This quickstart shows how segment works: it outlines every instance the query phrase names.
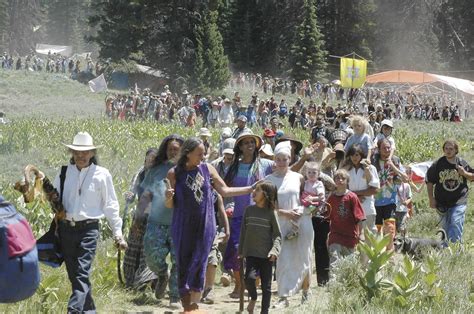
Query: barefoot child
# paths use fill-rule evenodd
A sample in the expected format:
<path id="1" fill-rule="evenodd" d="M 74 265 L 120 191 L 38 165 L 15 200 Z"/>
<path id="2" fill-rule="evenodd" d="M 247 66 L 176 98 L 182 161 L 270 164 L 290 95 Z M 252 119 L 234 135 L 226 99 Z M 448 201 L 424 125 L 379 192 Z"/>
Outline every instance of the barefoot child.
<path id="1" fill-rule="evenodd" d="M 251 299 L 248 305 L 247 309 L 249 313 L 253 313 L 257 298 L 257 294 L 255 281 L 258 272 L 261 278 L 262 300 L 261 313 L 268 313 L 271 297 L 272 267 L 280 252 L 281 238 L 281 234 L 276 212 L 277 194 L 277 189 L 271 182 L 262 182 L 258 183 L 252 195 L 255 204 L 246 208 L 242 221 L 239 245 L 239 254 L 240 258 L 246 257 L 245 285 Z"/>
<path id="2" fill-rule="evenodd" d="M 354 253 L 355 248 L 362 236 L 362 223 L 365 219 L 365 215 L 358 197 L 355 193 L 348 190 L 349 176 L 347 170 L 339 169 L 334 176 L 334 181 L 336 185 L 336 190 L 328 199 L 328 203 L 330 207 L 329 219 L 330 223 L 330 232 L 328 238 L 328 248 L 330 259 L 330 266 L 333 267 L 338 260 Z"/>

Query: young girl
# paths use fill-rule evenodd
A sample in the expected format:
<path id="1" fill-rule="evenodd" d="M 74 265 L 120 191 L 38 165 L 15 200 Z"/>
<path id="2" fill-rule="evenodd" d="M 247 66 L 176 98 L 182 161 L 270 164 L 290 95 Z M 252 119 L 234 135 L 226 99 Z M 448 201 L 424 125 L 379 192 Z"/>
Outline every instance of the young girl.
<path id="1" fill-rule="evenodd" d="M 380 133 L 377 134 L 374 141 L 374 147 L 377 148 L 378 142 L 384 139 L 387 139 L 391 144 L 391 153 L 390 158 L 392 155 L 396 148 L 395 145 L 395 141 L 392 135 L 393 129 L 393 123 L 392 121 L 388 119 L 384 119 L 380 124 L 381 125 L 380 129 Z"/>
<path id="2" fill-rule="evenodd" d="M 316 214 L 318 210 L 321 209 L 324 203 L 325 195 L 325 191 L 324 184 L 319 179 L 320 168 L 316 162 L 310 162 L 306 164 L 306 179 L 303 192 L 301 196 L 301 204 L 306 207 L 304 208 Z"/>
<path id="3" fill-rule="evenodd" d="M 261 278 L 262 300 L 261 313 L 268 313 L 271 297 L 271 291 L 272 269 L 273 263 L 279 255 L 281 242 L 281 234 L 276 212 L 277 205 L 277 189 L 272 183 L 265 181 L 257 184 L 255 189 L 251 195 L 255 204 L 246 208 L 242 221 L 239 245 L 239 254 L 240 258 L 246 257 L 245 285 L 251 299 L 248 305 L 247 309 L 249 313 L 253 313 L 257 298 L 257 294 L 255 281 L 258 272 Z"/>
<path id="4" fill-rule="evenodd" d="M 357 144 L 361 145 L 365 155 L 366 155 L 368 160 L 370 160 L 373 147 L 373 144 L 370 137 L 366 132 L 366 127 L 367 121 L 363 117 L 359 116 L 354 116 L 351 121 L 351 126 L 354 132 L 354 134 L 349 137 L 345 143 L 344 150 L 346 154 L 351 146 Z"/>

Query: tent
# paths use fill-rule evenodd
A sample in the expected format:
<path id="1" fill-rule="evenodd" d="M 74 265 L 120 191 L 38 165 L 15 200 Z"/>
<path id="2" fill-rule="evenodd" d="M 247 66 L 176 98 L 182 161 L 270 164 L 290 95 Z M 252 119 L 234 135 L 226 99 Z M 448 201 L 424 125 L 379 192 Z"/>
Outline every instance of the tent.
<path id="1" fill-rule="evenodd" d="M 408 91 L 422 91 L 422 92 L 435 94 L 438 92 L 451 92 L 453 88 L 456 94 L 458 90 L 466 94 L 474 95 L 474 82 L 468 80 L 429 73 L 412 71 L 396 70 L 377 73 L 367 76 L 366 81 L 366 86 L 375 85 L 383 85 L 394 88 L 396 84 L 397 89 L 404 89 Z"/>
<path id="2" fill-rule="evenodd" d="M 40 54 L 46 55 L 50 52 L 59 54 L 63 56 L 68 57 L 72 55 L 72 47 L 70 46 L 63 46 L 44 44 L 37 44 L 36 47 L 35 51 Z"/>

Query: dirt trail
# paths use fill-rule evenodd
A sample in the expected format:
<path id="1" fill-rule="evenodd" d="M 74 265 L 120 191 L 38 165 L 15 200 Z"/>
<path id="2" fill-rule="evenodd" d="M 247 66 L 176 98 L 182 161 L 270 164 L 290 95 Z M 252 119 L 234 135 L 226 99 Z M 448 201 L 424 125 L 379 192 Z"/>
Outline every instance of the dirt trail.
<path id="1" fill-rule="evenodd" d="M 270 312 L 287 313 L 315 313 L 315 305 L 318 313 L 327 310 L 328 304 L 328 298 L 329 294 L 327 288 L 317 287 L 316 282 L 316 277 L 313 273 L 312 278 L 311 294 L 309 305 L 300 305 L 301 299 L 301 293 L 289 298 L 290 306 L 283 310 L 274 310 L 270 309 Z M 228 296 L 232 291 L 233 287 L 223 287 L 219 284 L 215 284 L 214 289 L 215 303 L 211 305 L 199 304 L 200 309 L 200 313 L 238 313 L 239 307 L 239 299 L 232 299 Z M 168 307 L 169 301 L 167 298 L 160 302 L 153 300 L 149 300 L 146 305 L 134 305 L 124 311 L 127 313 L 179 313 L 179 311 L 173 311 Z M 276 288 L 276 281 L 272 281 L 272 300 L 271 304 L 275 303 L 278 299 Z M 255 310 L 255 314 L 260 312 L 261 296 L 260 290 L 257 303 Z M 244 312 L 246 313 L 245 309 L 248 303 L 246 296 L 245 298 Z"/>

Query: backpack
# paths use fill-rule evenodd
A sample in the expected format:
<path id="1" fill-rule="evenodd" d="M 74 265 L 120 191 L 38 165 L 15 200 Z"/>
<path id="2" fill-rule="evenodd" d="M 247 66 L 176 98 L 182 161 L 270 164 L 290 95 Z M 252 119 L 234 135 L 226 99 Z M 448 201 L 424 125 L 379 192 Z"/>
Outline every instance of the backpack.
<path id="1" fill-rule="evenodd" d="M 12 204 L 7 202 L 0 195 L 0 295 L 0 303 L 11 303 L 23 300 L 33 295 L 38 287 L 40 280 L 40 275 L 38 263 L 38 256 L 35 239 L 29 224 L 25 218 L 20 214 L 16 210 Z"/>

